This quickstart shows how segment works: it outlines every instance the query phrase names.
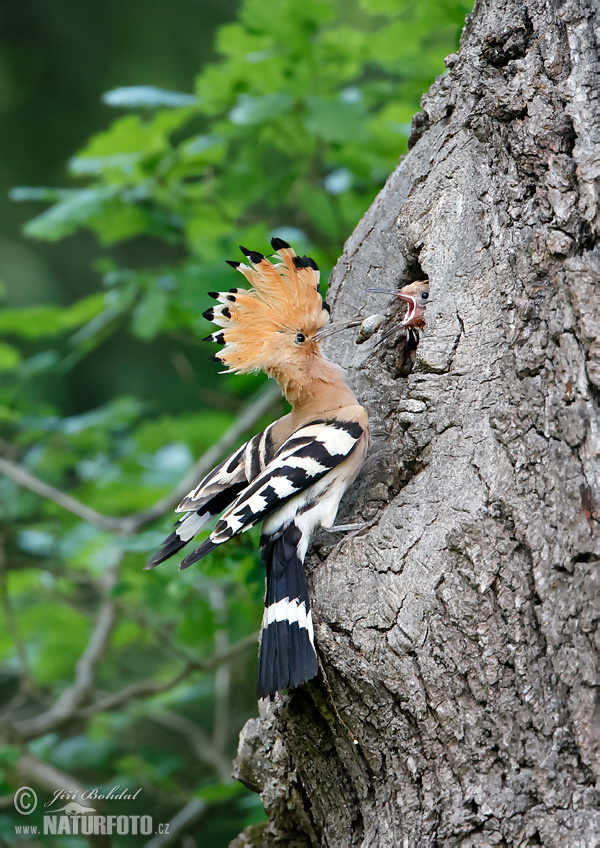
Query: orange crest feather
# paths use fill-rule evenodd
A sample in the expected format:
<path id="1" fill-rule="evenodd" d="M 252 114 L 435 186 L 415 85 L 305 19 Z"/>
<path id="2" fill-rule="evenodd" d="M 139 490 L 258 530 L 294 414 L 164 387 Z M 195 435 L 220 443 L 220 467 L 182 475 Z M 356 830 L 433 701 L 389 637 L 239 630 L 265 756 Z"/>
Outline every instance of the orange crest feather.
<path id="1" fill-rule="evenodd" d="M 319 290 L 319 271 L 313 260 L 305 256 L 300 258 L 289 245 L 280 239 L 272 239 L 272 245 L 280 261 L 275 264 L 258 252 L 241 249 L 250 264 L 228 262 L 245 276 L 252 288 L 246 289 L 235 288 L 227 292 L 210 293 L 220 304 L 206 311 L 203 315 L 223 329 L 206 338 L 224 345 L 223 350 L 214 358 L 228 366 L 227 372 L 243 373 L 261 369 L 269 372 L 277 363 L 286 345 L 299 333 L 311 338 L 327 321 L 330 317 Z"/>

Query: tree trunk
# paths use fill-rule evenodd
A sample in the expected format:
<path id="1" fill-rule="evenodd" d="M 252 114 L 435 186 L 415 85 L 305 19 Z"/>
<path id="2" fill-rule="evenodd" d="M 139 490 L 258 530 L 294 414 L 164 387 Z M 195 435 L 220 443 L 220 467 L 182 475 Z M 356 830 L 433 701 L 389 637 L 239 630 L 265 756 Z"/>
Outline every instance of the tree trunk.
<path id="1" fill-rule="evenodd" d="M 322 534 L 307 565 L 323 676 L 295 692 L 279 697 L 242 731 L 237 775 L 261 792 L 271 823 L 240 835 L 235 845 L 408 846 L 594 846 L 600 843 L 597 808 L 598 746 L 594 731 L 597 555 L 598 401 L 600 389 L 598 207 L 600 167 L 600 14 L 593 0 L 491 0 L 477 5 L 467 22 L 460 52 L 447 58 L 448 73 L 435 83 L 414 120 L 409 151 L 349 241 L 331 280 L 334 319 L 381 311 L 386 296 L 364 294 L 368 286 L 393 286 L 429 276 L 432 297 L 413 373 L 398 379 L 388 357 L 372 340 L 358 348 L 349 336 L 328 354 L 342 364 L 372 419 L 373 444 L 366 466 L 337 520 L 377 522 L 352 538 Z"/>

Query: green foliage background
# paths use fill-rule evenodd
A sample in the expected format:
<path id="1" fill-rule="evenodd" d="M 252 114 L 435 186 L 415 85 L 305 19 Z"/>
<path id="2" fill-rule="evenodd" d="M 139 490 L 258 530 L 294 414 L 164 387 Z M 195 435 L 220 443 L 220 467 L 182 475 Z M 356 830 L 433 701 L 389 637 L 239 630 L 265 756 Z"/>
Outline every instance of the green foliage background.
<path id="1" fill-rule="evenodd" d="M 468 0 L 242 0 L 236 21 L 220 26 L 215 37 L 216 60 L 202 66 L 190 94 L 147 85 L 112 89 L 103 98 L 118 116 L 105 129 L 95 134 L 69 162 L 70 188 L 13 188 L 13 201 L 43 201 L 46 207 L 25 225 L 26 236 L 51 242 L 67 239 L 57 250 L 69 251 L 75 232 L 91 231 L 97 239 L 97 289 L 68 303 L 44 302 L 4 308 L 0 314 L 0 414 L 3 456 L 102 515 L 116 517 L 137 516 L 167 494 L 261 389 L 260 377 L 217 377 L 218 366 L 206 362 L 211 346 L 198 341 L 213 328 L 200 316 L 209 303 L 206 292 L 238 283 L 223 259 L 238 258 L 238 243 L 263 251 L 275 234 L 316 258 L 326 278 L 344 243 L 405 150 L 411 117 L 436 74 L 443 72 L 443 57 L 457 48 Z M 224 845 L 247 824 L 263 819 L 259 799 L 228 778 L 240 727 L 255 712 L 255 639 L 261 616 L 264 572 L 256 554 L 257 534 L 231 542 L 197 567 L 178 574 L 176 561 L 144 573 L 145 559 L 167 532 L 171 516 L 129 530 L 87 521 L 5 476 L 0 482 L 1 540 L 0 708 L 6 733 L 0 755 L 0 796 L 7 796 L 0 837 L 14 845 L 14 827 L 25 822 L 10 806 L 10 793 L 24 782 L 23 758 L 26 754 L 87 786 L 144 788 L 137 802 L 108 804 L 106 811 L 153 815 L 155 822 L 167 822 L 194 798 L 205 802 L 192 830 L 200 844 Z M 115 617 L 93 669 L 93 680 L 70 714 L 38 733 L 20 731 L 18 722 L 47 711 L 74 682 L 77 665 L 105 609 Z M 230 661 L 209 665 L 233 645 Z M 144 844 L 130 835 L 113 845 Z M 37 787 L 44 801 L 53 796 L 48 787 Z M 52 844 L 74 846 L 78 840 L 65 838 Z M 64 388 L 85 387 L 76 398 Z"/>

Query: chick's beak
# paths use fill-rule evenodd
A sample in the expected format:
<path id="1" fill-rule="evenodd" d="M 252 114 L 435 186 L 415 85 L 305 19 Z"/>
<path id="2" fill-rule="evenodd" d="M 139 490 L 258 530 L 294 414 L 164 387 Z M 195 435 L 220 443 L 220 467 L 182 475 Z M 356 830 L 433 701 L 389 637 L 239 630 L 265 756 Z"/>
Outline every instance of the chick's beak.
<path id="1" fill-rule="evenodd" d="M 392 292 L 393 295 L 404 301 L 408 303 L 411 309 L 417 310 L 416 298 L 414 296 L 403 293 L 400 289 L 396 291 Z"/>
<path id="2" fill-rule="evenodd" d="M 397 289 L 393 290 L 380 288 L 369 288 L 365 291 L 372 293 L 378 293 L 385 294 L 396 297 L 410 304 L 416 309 L 416 300 L 413 295 L 405 294 L 401 289 Z"/>
<path id="3" fill-rule="evenodd" d="M 395 294 L 398 298 L 408 303 L 408 311 L 403 321 L 403 325 L 409 325 L 417 318 L 421 318 L 424 314 L 425 310 L 423 306 L 419 305 L 415 297 L 411 295 L 405 294 L 399 291 Z"/>

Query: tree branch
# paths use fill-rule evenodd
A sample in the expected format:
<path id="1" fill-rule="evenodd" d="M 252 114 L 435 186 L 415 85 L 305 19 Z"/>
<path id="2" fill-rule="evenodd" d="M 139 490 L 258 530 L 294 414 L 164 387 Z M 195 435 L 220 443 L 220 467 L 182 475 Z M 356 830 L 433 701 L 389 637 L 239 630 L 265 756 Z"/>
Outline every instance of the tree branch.
<path id="1" fill-rule="evenodd" d="M 88 718 L 98 713 L 114 709 L 136 698 L 147 697 L 165 692 L 173 688 L 183 681 L 191 672 L 195 670 L 192 664 L 187 664 L 171 678 L 164 682 L 159 682 L 153 679 L 148 679 L 128 685 L 118 692 L 107 695 L 80 709 L 77 713 L 78 718 Z"/>
<path id="2" fill-rule="evenodd" d="M 221 781 L 226 782 L 233 781 L 232 774 L 232 765 L 231 758 L 226 756 L 222 748 L 212 742 L 207 734 L 196 724 L 183 715 L 170 710 L 164 709 L 151 715 L 153 720 L 183 735 L 193 750 L 196 757 L 200 762 L 210 765 L 217 773 Z"/>
<path id="3" fill-rule="evenodd" d="M 146 845 L 146 848 L 166 848 L 166 846 L 171 845 L 178 841 L 180 836 L 207 813 L 210 807 L 206 802 L 198 798 L 194 798 L 174 816 L 169 823 L 168 833 L 154 836 Z"/>
<path id="4" fill-rule="evenodd" d="M 185 664 L 170 680 L 161 683 L 153 679 L 148 679 L 131 684 L 118 692 L 106 695 L 78 710 L 75 714 L 77 718 L 87 718 L 98 713 L 114 709 L 134 698 L 147 697 L 165 692 L 173 688 L 181 682 L 193 671 L 210 671 L 229 661 L 236 656 L 257 643 L 258 633 L 252 633 L 231 646 L 225 651 L 205 660 L 190 658 Z"/>
<path id="5" fill-rule="evenodd" d="M 82 795 L 87 787 L 71 775 L 57 769 L 53 766 L 40 760 L 28 753 L 24 753 L 16 762 L 15 770 L 22 780 L 31 782 L 45 790 L 54 794 L 57 789 L 71 794 L 73 800 L 81 800 Z"/>
<path id="6" fill-rule="evenodd" d="M 143 526 L 153 521 L 182 499 L 200 478 L 206 474 L 216 464 L 223 454 L 233 446 L 241 436 L 261 419 L 281 396 L 279 387 L 269 385 L 266 390 L 262 391 L 243 411 L 233 424 L 221 437 L 198 461 L 172 491 L 157 501 L 153 506 L 134 515 L 121 518 L 106 516 L 89 507 L 51 485 L 37 478 L 20 465 L 8 459 L 0 457 L 0 471 L 19 485 L 30 490 L 51 501 L 101 530 L 112 532 L 121 535 L 132 535 Z"/>
<path id="7" fill-rule="evenodd" d="M 20 465 L 4 458 L 0 457 L 0 471 L 19 485 L 32 491 L 49 500 L 54 502 L 63 508 L 102 530 L 119 532 L 122 525 L 123 520 L 102 515 L 95 510 L 83 504 L 51 485 L 40 480 Z"/>
<path id="8" fill-rule="evenodd" d="M 47 711 L 35 717 L 18 722 L 15 726 L 16 735 L 22 740 L 38 737 L 55 729 L 73 716 L 78 707 L 91 688 L 93 681 L 93 671 L 103 652 L 115 621 L 115 613 L 114 604 L 110 601 L 106 601 L 102 605 L 93 631 L 87 646 L 77 662 L 75 677 L 73 682 Z"/>

